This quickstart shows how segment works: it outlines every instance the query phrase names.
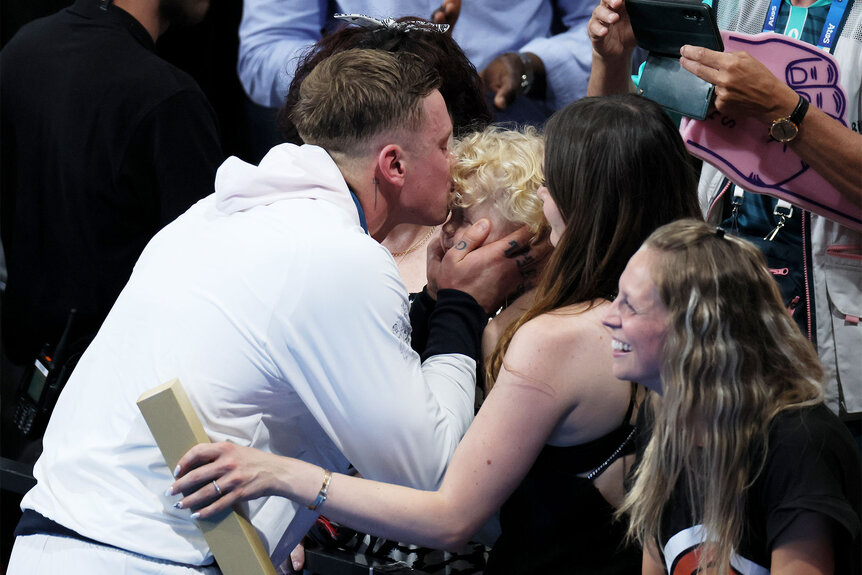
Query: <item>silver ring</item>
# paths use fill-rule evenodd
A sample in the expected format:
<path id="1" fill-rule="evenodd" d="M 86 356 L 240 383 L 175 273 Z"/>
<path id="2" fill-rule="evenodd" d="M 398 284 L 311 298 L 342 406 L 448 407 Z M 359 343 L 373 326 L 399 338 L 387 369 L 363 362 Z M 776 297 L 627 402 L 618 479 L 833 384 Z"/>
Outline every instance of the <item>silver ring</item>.
<path id="1" fill-rule="evenodd" d="M 216 491 L 218 497 L 221 497 L 222 493 L 222 492 L 215 480 L 213 480 L 212 483 Z"/>

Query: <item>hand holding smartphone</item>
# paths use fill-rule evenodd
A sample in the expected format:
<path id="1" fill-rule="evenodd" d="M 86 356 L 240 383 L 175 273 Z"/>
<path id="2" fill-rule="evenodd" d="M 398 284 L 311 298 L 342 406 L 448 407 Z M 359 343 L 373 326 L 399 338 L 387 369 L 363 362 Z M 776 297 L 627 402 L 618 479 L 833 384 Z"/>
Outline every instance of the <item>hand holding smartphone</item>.
<path id="1" fill-rule="evenodd" d="M 638 87 L 641 94 L 669 110 L 691 118 L 702 120 L 706 117 L 713 96 L 714 86 L 685 70 L 679 63 L 681 47 L 686 44 L 700 46 L 717 51 L 724 51 L 723 43 L 711 8 L 707 5 L 689 0 L 626 0 L 626 8 L 638 45 L 649 52 Z"/>

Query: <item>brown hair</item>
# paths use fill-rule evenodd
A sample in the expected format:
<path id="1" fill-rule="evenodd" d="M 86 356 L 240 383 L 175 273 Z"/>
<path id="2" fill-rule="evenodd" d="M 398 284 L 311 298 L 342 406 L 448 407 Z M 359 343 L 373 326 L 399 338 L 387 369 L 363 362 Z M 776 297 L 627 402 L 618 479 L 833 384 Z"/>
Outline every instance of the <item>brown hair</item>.
<path id="1" fill-rule="evenodd" d="M 542 274 L 533 307 L 519 320 L 510 325 L 501 337 L 487 364 L 486 378 L 489 384 L 495 380 L 512 337 L 520 325 L 546 312 L 574 304 L 612 298 L 625 265 L 649 234 L 663 224 L 677 219 L 700 216 L 696 193 L 697 181 L 678 130 L 660 106 L 640 96 L 627 94 L 578 100 L 557 112 L 548 121 L 545 131 L 545 176 L 548 189 L 566 224 L 561 236 Z"/>

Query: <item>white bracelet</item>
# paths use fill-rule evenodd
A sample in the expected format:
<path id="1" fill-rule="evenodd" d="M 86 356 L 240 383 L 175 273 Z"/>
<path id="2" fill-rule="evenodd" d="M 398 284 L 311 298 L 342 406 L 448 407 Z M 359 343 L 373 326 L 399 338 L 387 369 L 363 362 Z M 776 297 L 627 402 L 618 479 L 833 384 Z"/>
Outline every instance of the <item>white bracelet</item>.
<path id="1" fill-rule="evenodd" d="M 330 470 L 325 470 L 324 469 L 325 473 L 322 485 L 318 493 L 316 498 L 312 504 L 307 507 L 310 510 L 315 510 L 321 505 L 325 502 L 332 475 Z"/>

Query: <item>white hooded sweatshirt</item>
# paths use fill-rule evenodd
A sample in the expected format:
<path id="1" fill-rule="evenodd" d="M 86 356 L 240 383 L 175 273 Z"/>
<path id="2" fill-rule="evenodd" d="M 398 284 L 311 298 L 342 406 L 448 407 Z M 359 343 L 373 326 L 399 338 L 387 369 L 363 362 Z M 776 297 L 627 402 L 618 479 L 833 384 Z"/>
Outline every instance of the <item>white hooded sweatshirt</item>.
<path id="1" fill-rule="evenodd" d="M 218 171 L 215 190 L 155 236 L 141 256 L 128 283 L 60 397 L 45 436 L 44 452 L 35 468 L 38 485 L 26 495 L 21 505 L 89 538 L 146 556 L 194 565 L 211 563 L 211 553 L 188 511 L 173 508 L 176 498 L 163 495 L 173 478 L 134 402 L 143 392 L 179 377 L 213 441 L 227 440 L 302 459 L 336 471 L 345 471 L 350 461 L 365 477 L 427 489 L 436 487 L 457 444 L 472 419 L 476 362 L 463 354 L 435 355 L 422 363 L 409 342 L 408 297 L 391 254 L 365 232 L 356 203 L 335 163 L 321 147 L 284 145 L 273 148 L 257 167 L 230 157 Z M 277 565 L 284 560 L 317 515 L 280 497 L 249 502 L 249 516 Z"/>

